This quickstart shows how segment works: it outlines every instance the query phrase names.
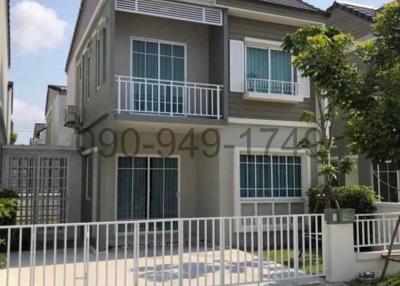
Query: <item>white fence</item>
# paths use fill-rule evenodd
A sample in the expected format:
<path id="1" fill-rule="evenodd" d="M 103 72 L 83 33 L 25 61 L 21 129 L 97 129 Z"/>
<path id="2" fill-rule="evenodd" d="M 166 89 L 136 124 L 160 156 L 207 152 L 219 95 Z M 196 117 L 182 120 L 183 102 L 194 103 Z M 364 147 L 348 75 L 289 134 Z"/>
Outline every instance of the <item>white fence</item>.
<path id="1" fill-rule="evenodd" d="M 155 79 L 137 78 L 122 76 L 116 76 L 118 102 L 117 113 L 126 112 L 175 116 L 188 116 L 221 119 L 222 117 L 221 109 L 222 86 L 200 83 L 196 83 Z"/>
<path id="2" fill-rule="evenodd" d="M 4 269 L 0 271 L 0 285 L 165 285 L 228 285 L 258 283 L 274 280 L 289 279 L 323 275 L 322 230 L 323 219 L 321 215 L 292 215 L 288 216 L 243 217 L 231 218 L 200 218 L 115 222 L 0 227 L 0 236 L 6 241 L 2 249 L 5 262 Z"/>
<path id="3" fill-rule="evenodd" d="M 373 214 L 368 214 L 356 215 L 355 225 L 356 229 L 355 245 L 357 252 L 386 251 L 390 244 L 397 220 L 400 215 L 400 213 L 377 213 Z M 394 245 L 394 249 L 400 249 L 400 230 L 395 238 Z"/>

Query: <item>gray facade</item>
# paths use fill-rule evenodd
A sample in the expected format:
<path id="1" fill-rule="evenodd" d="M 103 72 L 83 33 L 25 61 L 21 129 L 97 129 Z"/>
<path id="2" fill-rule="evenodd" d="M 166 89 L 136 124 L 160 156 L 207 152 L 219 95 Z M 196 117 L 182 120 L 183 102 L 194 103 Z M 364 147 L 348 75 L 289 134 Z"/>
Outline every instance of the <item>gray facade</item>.
<path id="1" fill-rule="evenodd" d="M 168 147 L 162 148 L 162 142 L 168 141 L 168 136 L 159 132 L 165 127 L 173 132 L 176 146 L 171 158 L 177 158 L 179 165 L 179 189 L 177 195 L 178 213 L 179 217 L 210 216 L 231 216 L 235 215 L 301 213 L 306 211 L 306 193 L 309 187 L 317 182 L 317 164 L 305 154 L 301 154 L 301 196 L 294 198 L 264 198 L 258 203 L 256 198 L 243 200 L 239 196 L 239 156 L 246 153 L 246 146 L 253 154 L 263 154 L 268 134 L 260 132 L 260 128 L 276 128 L 278 133 L 271 146 L 271 154 L 285 158 L 295 153 L 284 150 L 283 145 L 294 131 L 299 133 L 299 141 L 310 130 L 315 130 L 315 125 L 300 122 L 302 110 L 315 110 L 315 100 L 311 95 L 296 103 L 272 102 L 245 100 L 244 93 L 230 92 L 231 69 L 229 61 L 231 40 L 242 40 L 254 38 L 264 41 L 282 41 L 285 34 L 294 31 L 297 27 L 311 22 L 322 23 L 327 15 L 310 6 L 294 7 L 259 1 L 239 1 L 218 0 L 215 6 L 212 1 L 205 3 L 201 1 L 176 1 L 194 4 L 204 4 L 220 13 L 221 25 L 150 15 L 116 9 L 117 0 L 99 1 L 88 0 L 83 3 L 66 69 L 68 76 L 68 104 L 77 105 L 81 126 L 77 131 L 77 144 L 81 148 L 83 157 L 91 158 L 93 181 L 91 185 L 92 194 L 89 200 L 82 195 L 82 219 L 86 221 L 104 221 L 118 219 L 118 191 L 121 185 L 119 158 L 132 157 L 125 149 L 134 147 L 138 140 L 133 132 L 126 136 L 126 130 L 135 129 L 139 137 L 140 145 L 134 157 L 158 158 Z M 185 89 L 184 94 L 198 90 L 195 96 L 209 94 L 196 102 L 195 113 L 189 113 L 195 103 L 188 104 L 185 115 L 140 113 L 133 111 L 120 111 L 121 102 L 127 106 L 129 102 L 121 95 L 132 93 L 135 87 L 131 78 L 126 84 L 133 87 L 121 89 L 120 76 L 132 78 L 132 43 L 133 39 L 161 43 L 177 43 L 185 46 L 185 81 L 170 90 L 182 90 L 193 81 L 197 87 Z M 104 28 L 107 32 L 105 57 L 106 61 L 106 78 L 97 87 L 96 68 L 96 42 Z M 220 118 L 199 112 L 199 106 L 206 106 L 213 113 L 216 109 L 215 93 L 209 92 L 220 87 Z M 84 89 L 85 83 L 80 74 L 80 68 L 86 57 L 90 57 L 89 92 Z M 190 137 L 192 131 L 196 150 L 192 152 L 178 146 Z M 219 151 L 211 157 L 204 154 L 214 147 L 216 133 L 218 138 Z M 250 147 L 241 135 L 249 129 L 253 132 Z M 265 18 L 256 20 L 248 19 L 248 13 L 265 14 Z M 237 9 L 241 7 L 246 2 L 246 15 L 237 14 Z M 158 96 L 152 85 L 145 92 Z"/>

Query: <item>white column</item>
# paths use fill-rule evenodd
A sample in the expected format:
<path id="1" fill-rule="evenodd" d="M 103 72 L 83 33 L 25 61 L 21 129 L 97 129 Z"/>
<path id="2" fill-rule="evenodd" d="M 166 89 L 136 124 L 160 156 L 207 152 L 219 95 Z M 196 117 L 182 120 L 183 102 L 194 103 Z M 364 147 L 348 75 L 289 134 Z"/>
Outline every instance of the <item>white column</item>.
<path id="1" fill-rule="evenodd" d="M 356 255 L 354 250 L 353 235 L 353 224 L 333 224 L 329 225 L 325 223 L 323 246 L 324 250 L 324 265 L 327 282 L 346 282 L 354 279 L 358 274 L 358 267 L 353 267 L 356 263 Z"/>

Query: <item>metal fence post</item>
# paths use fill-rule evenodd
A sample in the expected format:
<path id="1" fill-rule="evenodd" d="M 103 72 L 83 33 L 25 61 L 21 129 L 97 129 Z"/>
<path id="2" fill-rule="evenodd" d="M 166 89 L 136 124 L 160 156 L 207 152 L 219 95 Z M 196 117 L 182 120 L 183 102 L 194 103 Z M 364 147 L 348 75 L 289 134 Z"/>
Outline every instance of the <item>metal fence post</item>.
<path id="1" fill-rule="evenodd" d="M 139 276 L 138 277 L 139 266 L 139 225 L 138 223 L 134 223 L 134 265 L 134 285 L 137 286 L 139 281 L 138 282 Z M 147 246 L 148 245 L 144 246 L 147 247 Z"/>
<path id="2" fill-rule="evenodd" d="M 89 284 L 89 263 L 90 259 L 89 254 L 90 256 L 90 249 L 89 251 L 90 245 L 90 229 L 88 224 L 85 224 L 84 227 L 84 259 L 83 257 L 84 265 L 84 285 L 88 286 Z"/>
<path id="3" fill-rule="evenodd" d="M 296 279 L 298 277 L 299 267 L 299 250 L 298 227 L 298 217 L 293 217 L 293 246 L 294 252 L 293 250 L 294 262 L 294 273 Z"/>
<path id="4" fill-rule="evenodd" d="M 263 267 L 264 269 L 263 263 L 264 259 L 263 254 L 264 256 L 263 249 L 263 236 L 262 221 L 262 217 L 257 217 L 257 230 L 258 254 L 258 267 L 259 279 L 259 283 L 262 283 L 263 281 Z"/>
<path id="5" fill-rule="evenodd" d="M 183 226 L 183 222 L 184 221 L 180 220 L 178 222 L 178 247 L 179 265 L 179 285 L 182 286 L 183 284 L 183 230 L 184 232 Z"/>
<path id="6" fill-rule="evenodd" d="M 225 223 L 223 218 L 221 218 L 220 221 L 220 233 L 219 238 L 220 236 L 220 243 L 219 241 L 220 247 L 220 285 L 225 285 Z"/>

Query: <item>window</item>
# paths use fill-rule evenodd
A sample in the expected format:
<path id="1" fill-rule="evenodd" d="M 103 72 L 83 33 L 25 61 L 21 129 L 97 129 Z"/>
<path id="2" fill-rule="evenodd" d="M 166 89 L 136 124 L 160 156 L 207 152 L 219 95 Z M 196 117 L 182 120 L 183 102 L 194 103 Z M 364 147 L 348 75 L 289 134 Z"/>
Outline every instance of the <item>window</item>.
<path id="1" fill-rule="evenodd" d="M 107 30 L 108 29 L 104 28 L 102 30 L 102 82 L 104 83 L 106 80 L 106 74 L 107 76 L 106 69 L 107 51 Z"/>
<path id="2" fill-rule="evenodd" d="M 373 177 L 374 189 L 377 194 L 382 202 L 399 202 L 399 190 L 398 171 L 394 163 L 388 162 L 384 162 L 373 167 Z"/>
<path id="3" fill-rule="evenodd" d="M 86 62 L 85 73 L 86 71 L 84 78 L 85 96 L 86 101 L 87 103 L 90 99 L 90 71 L 91 59 L 90 55 L 88 55 L 84 58 L 86 58 Z"/>
<path id="4" fill-rule="evenodd" d="M 101 77 L 100 67 L 101 61 L 101 40 L 100 38 L 96 40 L 96 76 L 96 87 L 98 88 L 100 87 Z"/>
<path id="5" fill-rule="evenodd" d="M 138 83 L 134 84 L 133 89 L 133 95 L 130 99 L 129 105 L 135 110 L 142 111 L 149 111 L 163 113 L 177 113 L 182 114 L 184 111 L 184 88 L 177 88 L 184 85 L 181 82 L 185 80 L 185 46 L 181 45 L 161 42 L 133 40 L 132 45 L 132 75 Z"/>
<path id="6" fill-rule="evenodd" d="M 286 95 L 297 95 L 297 90 L 295 82 L 295 75 L 291 60 L 291 54 L 277 49 L 266 48 L 246 47 L 246 73 L 247 91 L 250 92 Z"/>
<path id="7" fill-rule="evenodd" d="M 255 155 L 240 155 L 240 198 L 253 198 L 296 197 L 302 197 L 301 167 L 301 157 L 295 156 L 277 156 Z"/>
<path id="8" fill-rule="evenodd" d="M 140 219 L 173 218 L 178 216 L 178 158 L 144 157 L 118 157 L 118 164 L 117 195 L 117 220 Z"/>
<path id="9" fill-rule="evenodd" d="M 133 40 L 132 51 L 132 69 L 134 77 L 152 79 L 157 79 L 179 81 L 185 81 L 185 49 L 183 45 L 172 44 L 168 43 L 147 41 Z"/>

